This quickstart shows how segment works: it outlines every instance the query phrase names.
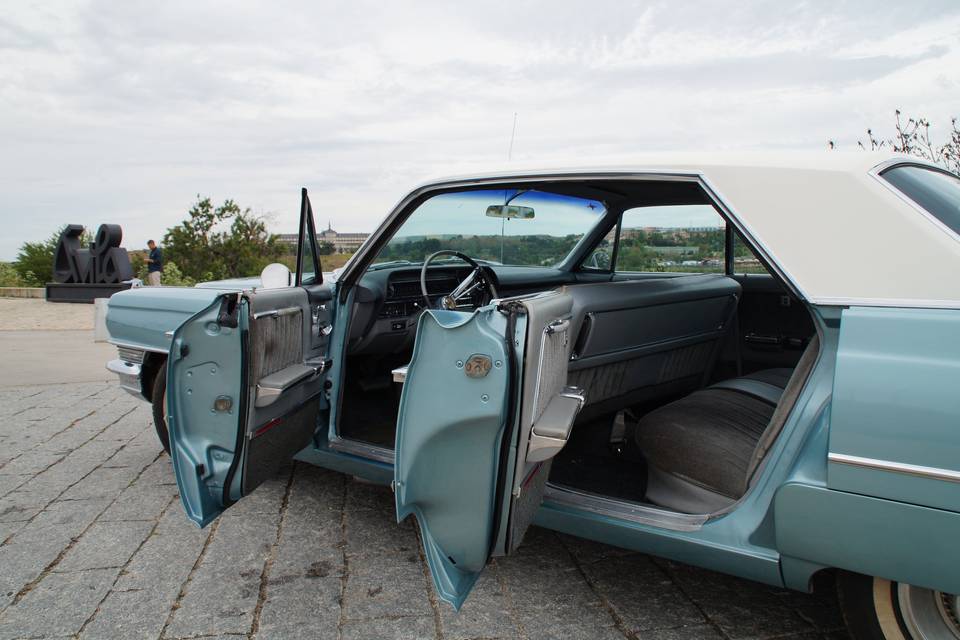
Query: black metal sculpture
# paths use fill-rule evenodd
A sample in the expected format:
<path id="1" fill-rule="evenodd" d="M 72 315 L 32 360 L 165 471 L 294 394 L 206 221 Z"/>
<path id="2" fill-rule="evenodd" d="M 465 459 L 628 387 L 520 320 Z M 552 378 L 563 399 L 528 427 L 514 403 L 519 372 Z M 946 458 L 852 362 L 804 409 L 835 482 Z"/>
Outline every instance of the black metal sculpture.
<path id="1" fill-rule="evenodd" d="M 81 237 L 85 229 L 83 225 L 69 224 L 62 233 L 55 253 L 53 269 L 53 281 L 47 285 L 47 299 L 56 302 L 90 302 L 99 297 L 108 297 L 117 291 L 129 288 L 133 273 L 127 251 L 119 246 L 122 240 L 122 228 L 115 224 L 103 224 L 99 227 L 94 242 L 87 248 L 81 248 Z"/>

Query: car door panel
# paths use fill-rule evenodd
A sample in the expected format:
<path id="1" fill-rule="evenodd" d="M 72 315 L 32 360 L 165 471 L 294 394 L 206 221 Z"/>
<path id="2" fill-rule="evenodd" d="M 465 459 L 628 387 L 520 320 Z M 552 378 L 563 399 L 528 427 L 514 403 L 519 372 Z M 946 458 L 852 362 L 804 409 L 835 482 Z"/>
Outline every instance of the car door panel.
<path id="1" fill-rule="evenodd" d="M 200 526 L 205 526 L 222 511 L 225 493 L 228 498 L 239 497 L 239 488 L 231 490 L 237 473 L 232 469 L 235 453 L 239 448 L 237 424 L 246 411 L 247 394 L 243 393 L 246 382 L 246 368 L 245 327 L 220 324 L 221 311 L 228 301 L 223 297 L 184 323 L 175 332 L 168 361 L 167 380 L 168 425 L 170 436 L 172 461 L 182 503 L 189 518 Z M 204 402 L 194 400 L 195 386 L 204 397 Z M 189 402 L 180 402 L 180 397 L 189 398 Z"/>
<path id="2" fill-rule="evenodd" d="M 744 368 L 748 372 L 764 368 L 783 367 L 794 367 L 815 330 L 809 313 L 803 304 L 791 295 L 769 274 L 740 274 L 731 276 L 741 284 L 742 294 L 738 309 L 738 334 L 740 352 Z"/>
<path id="3" fill-rule="evenodd" d="M 482 308 L 474 312 L 428 311 L 419 322 L 413 356 L 407 371 L 398 418 L 394 483 L 398 521 L 413 513 L 420 524 L 427 559 L 439 596 L 459 608 L 491 556 L 511 553 L 520 543 L 541 502 L 552 456 L 561 448 L 583 400 L 555 403 L 556 395 L 579 396 L 565 389 L 570 344 L 569 317 L 572 301 L 568 294 L 551 292 Z"/>
<path id="4" fill-rule="evenodd" d="M 312 357 L 314 341 L 309 300 L 302 287 L 228 294 L 185 323 L 175 332 L 168 369 L 168 411 L 174 466 L 183 503 L 189 517 L 203 527 L 229 506 L 254 490 L 311 441 L 320 407 L 326 367 L 324 359 Z"/>
<path id="5" fill-rule="evenodd" d="M 465 596 L 485 565 L 491 544 L 491 524 L 496 503 L 496 486 L 503 436 L 507 426 L 509 391 L 508 352 L 504 337 L 506 319 L 491 306 L 475 314 L 434 310 L 421 317 L 413 355 L 404 385 L 398 421 L 394 484 L 398 520 L 415 513 L 423 532 L 425 551 L 442 598 L 457 600 Z M 464 370 L 471 358 L 489 358 L 490 369 L 484 377 L 470 377 Z"/>
<path id="6" fill-rule="evenodd" d="M 851 307 L 842 312 L 831 413 L 827 486 L 832 489 L 947 510 L 960 512 L 960 447 L 956 438 L 960 401 L 956 390 L 960 389 L 960 340 L 960 311 L 947 309 L 911 309 Z"/>

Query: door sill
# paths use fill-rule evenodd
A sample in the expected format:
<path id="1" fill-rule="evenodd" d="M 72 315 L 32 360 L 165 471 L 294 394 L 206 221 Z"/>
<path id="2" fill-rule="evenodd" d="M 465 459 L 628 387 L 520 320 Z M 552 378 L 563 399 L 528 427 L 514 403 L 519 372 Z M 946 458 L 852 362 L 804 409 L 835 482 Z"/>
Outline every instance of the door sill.
<path id="1" fill-rule="evenodd" d="M 333 450 L 358 456 L 389 464 L 394 464 L 395 456 L 395 451 L 392 449 L 356 440 L 336 436 L 329 440 L 329 448 Z"/>
<path id="2" fill-rule="evenodd" d="M 677 531 L 691 532 L 699 530 L 709 518 L 709 514 L 685 514 L 663 509 L 653 506 L 605 497 L 601 495 L 548 483 L 544 495 L 544 502 L 640 524 Z"/>

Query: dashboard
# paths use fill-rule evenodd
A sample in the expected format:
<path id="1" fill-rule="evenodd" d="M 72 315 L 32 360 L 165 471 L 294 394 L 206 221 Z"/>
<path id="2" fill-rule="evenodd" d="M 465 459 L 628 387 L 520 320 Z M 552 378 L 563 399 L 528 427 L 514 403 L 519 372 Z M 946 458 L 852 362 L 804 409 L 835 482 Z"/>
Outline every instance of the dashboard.
<path id="1" fill-rule="evenodd" d="M 421 268 L 396 267 L 369 271 L 360 279 L 355 296 L 348 351 L 352 354 L 393 354 L 412 349 L 417 322 L 424 306 L 420 282 Z M 576 280 L 571 273 L 552 268 L 495 266 L 489 268 L 499 295 L 504 297 L 547 290 Z M 432 306 L 441 297 L 451 292 L 472 270 L 469 266 L 438 266 L 428 267 L 427 288 Z M 460 307 L 465 310 L 476 308 L 482 301 L 485 292 L 477 291 Z"/>

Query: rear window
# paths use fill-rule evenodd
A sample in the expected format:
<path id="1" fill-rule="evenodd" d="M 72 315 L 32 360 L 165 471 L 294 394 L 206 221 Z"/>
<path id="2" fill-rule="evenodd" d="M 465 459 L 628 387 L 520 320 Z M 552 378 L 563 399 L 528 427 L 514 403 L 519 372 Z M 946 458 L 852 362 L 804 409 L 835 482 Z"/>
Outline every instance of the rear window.
<path id="1" fill-rule="evenodd" d="M 948 173 L 912 165 L 902 165 L 883 171 L 881 176 L 894 187 L 949 228 L 960 236 L 960 179 Z"/>

